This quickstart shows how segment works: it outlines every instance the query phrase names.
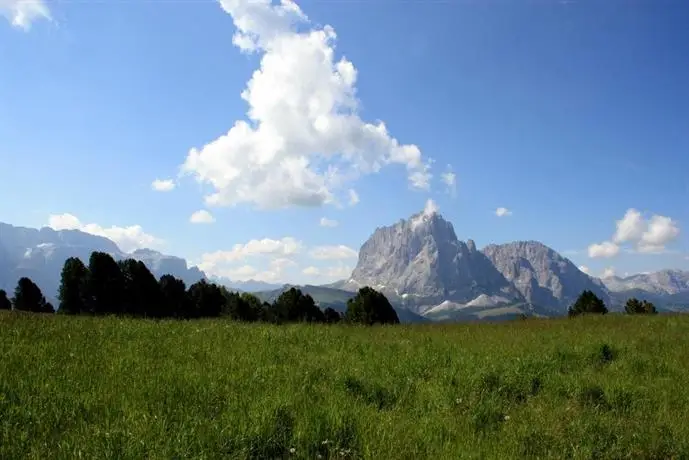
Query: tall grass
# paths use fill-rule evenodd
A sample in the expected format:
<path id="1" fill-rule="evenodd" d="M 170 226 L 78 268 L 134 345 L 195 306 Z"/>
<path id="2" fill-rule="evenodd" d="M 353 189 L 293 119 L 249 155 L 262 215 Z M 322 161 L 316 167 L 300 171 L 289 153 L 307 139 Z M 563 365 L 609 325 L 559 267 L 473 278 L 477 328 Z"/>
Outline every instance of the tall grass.
<path id="1" fill-rule="evenodd" d="M 368 458 L 372 459 L 541 458 L 683 458 L 689 457 L 689 316 L 630 317 L 618 316 L 556 320 L 527 320 L 500 324 L 422 325 L 365 328 L 317 325 L 276 326 L 211 320 L 185 322 L 54 316 L 0 313 L 0 459 L 96 458 L 131 459 L 154 458 Z"/>

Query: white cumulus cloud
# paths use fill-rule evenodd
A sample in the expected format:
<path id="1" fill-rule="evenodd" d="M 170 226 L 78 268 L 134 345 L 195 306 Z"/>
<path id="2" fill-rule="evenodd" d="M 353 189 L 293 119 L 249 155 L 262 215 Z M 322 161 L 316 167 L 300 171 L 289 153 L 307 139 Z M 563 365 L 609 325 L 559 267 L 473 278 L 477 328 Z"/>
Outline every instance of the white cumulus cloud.
<path id="1" fill-rule="evenodd" d="M 614 243 L 622 243 L 632 241 L 637 241 L 641 239 L 645 230 L 647 225 L 640 212 L 632 208 L 627 211 L 621 220 L 616 221 L 616 231 L 612 239 Z"/>
<path id="2" fill-rule="evenodd" d="M 335 245 L 331 246 L 318 246 L 313 248 L 309 253 L 311 258 L 319 260 L 337 260 L 354 258 L 358 257 L 358 252 L 350 247 L 343 245 Z"/>
<path id="3" fill-rule="evenodd" d="M 166 179 L 162 180 L 160 179 L 156 179 L 152 182 L 151 187 L 154 191 L 165 192 L 172 191 L 176 185 L 174 181 L 170 179 Z"/>
<path id="4" fill-rule="evenodd" d="M 511 216 L 512 215 L 512 211 L 504 207 L 500 207 L 496 209 L 495 214 L 496 216 L 501 217 Z"/>
<path id="5" fill-rule="evenodd" d="M 222 267 L 214 269 L 208 272 L 214 276 L 226 277 L 234 281 L 244 281 L 253 280 L 274 283 L 284 281 L 289 275 L 286 269 L 290 269 L 298 265 L 294 261 L 284 258 L 277 258 L 270 261 L 265 268 L 259 268 L 252 265 L 243 265 L 236 267 Z"/>
<path id="6" fill-rule="evenodd" d="M 30 29 L 32 23 L 37 20 L 42 19 L 51 20 L 51 15 L 45 1 L 41 0 L 0 0 L 0 15 L 4 16 L 10 21 L 13 26 L 26 30 Z"/>
<path id="7" fill-rule="evenodd" d="M 667 216 L 653 215 L 647 220 L 637 209 L 629 208 L 621 220 L 616 221 L 616 230 L 612 237 L 612 241 L 607 241 L 602 243 L 589 246 L 589 257 L 612 257 L 619 253 L 620 245 L 627 243 L 631 244 L 638 253 L 661 253 L 666 251 L 666 246 L 675 240 L 681 234 L 677 222 Z"/>
<path id="8" fill-rule="evenodd" d="M 78 230 L 95 235 L 105 237 L 115 242 L 120 249 L 125 252 L 131 252 L 137 249 L 146 248 L 157 248 L 163 245 L 163 240 L 146 233 L 140 225 L 135 225 L 124 227 L 110 226 L 112 227 L 103 227 L 95 223 L 85 224 L 80 221 L 77 217 L 68 213 L 63 214 L 50 215 L 48 219 L 48 226 L 56 230 Z"/>
<path id="9" fill-rule="evenodd" d="M 641 252 L 661 252 L 665 250 L 665 246 L 676 239 L 680 235 L 680 230 L 676 222 L 668 217 L 653 215 L 650 220 L 638 243 L 637 249 Z"/>
<path id="10" fill-rule="evenodd" d="M 577 268 L 584 273 L 589 274 L 590 274 L 590 270 L 589 267 L 582 265 Z"/>
<path id="11" fill-rule="evenodd" d="M 239 243 L 234 245 L 231 250 L 220 250 L 213 252 L 202 254 L 199 266 L 202 270 L 213 273 L 215 268 L 224 264 L 238 262 L 254 256 L 261 256 L 284 257 L 298 254 L 302 248 L 302 243 L 294 238 L 290 237 L 285 237 L 279 240 L 266 238 L 259 240 L 255 239 L 243 244 Z"/>
<path id="12" fill-rule="evenodd" d="M 214 223 L 215 219 L 211 213 L 206 210 L 199 210 L 195 212 L 190 216 L 190 222 L 198 224 L 210 223 Z"/>
<path id="13" fill-rule="evenodd" d="M 397 164 L 406 168 L 411 188 L 427 190 L 431 179 L 430 164 L 415 144 L 402 144 L 390 134 L 383 122 L 369 123 L 359 118 L 356 92 L 357 70 L 349 59 L 335 57 L 336 30 L 327 25 L 321 27 L 312 24 L 297 4 L 289 0 L 274 5 L 270 0 L 220 0 L 221 7 L 232 17 L 236 30 L 232 41 L 242 52 L 261 54 L 260 67 L 254 72 L 241 96 L 248 106 L 247 120 L 237 120 L 228 132 L 200 148 L 191 148 L 181 168 L 181 173 L 193 175 L 199 182 L 210 184 L 214 191 L 205 197 L 206 205 L 234 205 L 238 203 L 250 203 L 262 208 L 283 208 L 293 206 L 316 206 L 337 202 L 335 195 L 342 186 L 363 174 L 374 173 L 389 165 Z"/>
<path id="14" fill-rule="evenodd" d="M 593 244 L 588 247 L 588 253 L 589 257 L 594 258 L 608 258 L 616 256 L 619 253 L 620 249 L 618 245 L 608 241 L 606 241 L 599 244 Z"/>
<path id="15" fill-rule="evenodd" d="M 336 227 L 339 225 L 338 221 L 322 217 L 320 220 L 320 226 L 325 227 Z"/>

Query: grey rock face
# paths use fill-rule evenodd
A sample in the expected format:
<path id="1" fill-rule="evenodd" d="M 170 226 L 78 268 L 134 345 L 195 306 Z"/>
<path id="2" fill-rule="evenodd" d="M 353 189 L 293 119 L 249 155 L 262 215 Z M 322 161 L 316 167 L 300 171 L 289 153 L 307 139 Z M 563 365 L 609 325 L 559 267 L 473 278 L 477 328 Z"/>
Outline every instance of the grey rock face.
<path id="1" fill-rule="evenodd" d="M 539 242 L 533 241 L 521 241 L 500 245 L 490 245 L 484 248 L 483 252 L 506 279 L 514 285 L 529 303 L 542 307 L 546 307 L 564 312 L 584 290 L 591 290 L 605 302 L 610 304 L 610 298 L 603 284 L 598 280 L 587 275 L 579 270 L 570 260 L 563 257 L 555 251 Z"/>
<path id="2" fill-rule="evenodd" d="M 472 240 L 466 244 L 458 240 L 452 225 L 435 212 L 423 212 L 415 215 L 392 226 L 378 228 L 361 247 L 357 265 L 347 283 L 349 288 L 368 285 L 380 290 L 388 295 L 401 296 L 411 295 L 430 303 L 448 300 L 459 302 L 469 302 L 482 294 L 503 296 L 508 299 L 521 300 L 521 295 L 495 268 L 485 255 L 477 250 Z"/>

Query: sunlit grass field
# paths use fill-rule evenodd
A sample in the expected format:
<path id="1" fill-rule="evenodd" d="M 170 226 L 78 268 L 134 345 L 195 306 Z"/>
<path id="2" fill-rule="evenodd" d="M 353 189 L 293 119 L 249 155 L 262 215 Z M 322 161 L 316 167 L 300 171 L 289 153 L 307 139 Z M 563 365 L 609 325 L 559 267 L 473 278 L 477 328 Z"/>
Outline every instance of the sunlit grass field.
<path id="1" fill-rule="evenodd" d="M 689 458 L 689 316 L 630 317 L 621 315 L 558 320 L 521 320 L 500 324 L 418 325 L 373 328 L 317 325 L 278 326 L 234 323 L 222 320 L 179 322 L 2 313 L 0 317 L 0 458 L 73 459 L 291 458 L 446 459 L 469 458 L 619 458 L 648 459 Z"/>

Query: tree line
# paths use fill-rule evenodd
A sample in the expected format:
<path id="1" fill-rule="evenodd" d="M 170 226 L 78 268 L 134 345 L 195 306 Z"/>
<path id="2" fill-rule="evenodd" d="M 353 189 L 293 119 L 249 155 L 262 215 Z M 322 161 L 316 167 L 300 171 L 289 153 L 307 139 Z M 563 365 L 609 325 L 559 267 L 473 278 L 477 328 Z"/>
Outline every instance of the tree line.
<path id="1" fill-rule="evenodd" d="M 279 324 L 298 322 L 335 323 L 342 321 L 367 324 L 398 324 L 399 319 L 393 307 L 383 294 L 369 287 L 362 287 L 348 303 L 344 315 L 330 307 L 322 311 L 312 297 L 293 287 L 285 291 L 272 303 L 263 302 L 253 294 L 233 292 L 224 287 L 202 279 L 187 288 L 184 281 L 168 274 L 156 279 L 143 262 L 133 259 L 117 261 L 108 253 L 92 252 L 87 266 L 77 257 L 66 259 L 62 270 L 58 297 L 60 314 L 75 315 L 119 315 L 135 317 L 188 319 L 222 317 L 248 322 L 260 321 Z M 55 313 L 55 308 L 46 299 L 37 285 L 27 277 L 22 277 L 18 282 L 11 300 L 4 290 L 0 290 L 0 310 L 17 310 L 41 313 Z M 590 290 L 585 290 L 568 310 L 569 317 L 585 314 L 607 314 L 608 310 L 604 302 Z M 625 312 L 629 314 L 657 314 L 657 309 L 653 303 L 632 298 L 625 303 Z"/>
<path id="2" fill-rule="evenodd" d="M 585 290 L 577 299 L 573 305 L 568 309 L 568 316 L 571 317 L 587 314 L 604 314 L 608 313 L 608 309 L 603 301 L 590 290 Z M 625 312 L 628 314 L 657 314 L 658 312 L 654 304 L 645 300 L 639 300 L 635 298 L 629 298 L 625 305 Z"/>
<path id="3" fill-rule="evenodd" d="M 116 315 L 147 318 L 165 318 L 188 319 L 224 317 L 239 321 L 253 322 L 258 321 L 280 324 L 297 322 L 336 323 L 341 321 L 366 324 L 398 324 L 399 319 L 393 307 L 383 294 L 369 287 L 362 288 L 347 303 L 346 312 L 342 314 L 330 307 L 322 311 L 311 296 L 294 287 L 281 293 L 273 303 L 263 302 L 253 294 L 233 292 L 224 287 L 202 279 L 187 288 L 184 281 L 168 274 L 156 279 L 143 262 L 133 259 L 117 261 L 108 253 L 94 251 L 90 256 L 88 266 L 75 256 L 66 260 L 62 270 L 58 297 L 60 306 L 56 313 L 70 315 Z M 55 313 L 54 307 L 46 300 L 39 287 L 27 276 L 18 281 L 13 298 L 9 299 L 5 291 L 0 290 L 0 309 L 11 309 L 41 313 Z"/>

